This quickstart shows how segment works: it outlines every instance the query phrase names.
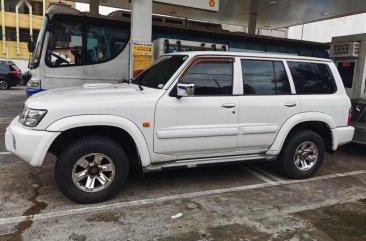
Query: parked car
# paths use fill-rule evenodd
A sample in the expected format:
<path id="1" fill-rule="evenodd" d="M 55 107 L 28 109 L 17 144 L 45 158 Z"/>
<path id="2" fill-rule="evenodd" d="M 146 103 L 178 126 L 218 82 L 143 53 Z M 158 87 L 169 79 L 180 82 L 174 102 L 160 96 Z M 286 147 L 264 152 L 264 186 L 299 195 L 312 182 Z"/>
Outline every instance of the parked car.
<path id="1" fill-rule="evenodd" d="M 19 85 L 21 80 L 21 70 L 16 66 L 14 62 L 10 61 L 0 61 L 0 90 L 4 90 L 9 89 L 14 86 Z"/>
<path id="2" fill-rule="evenodd" d="M 20 83 L 22 86 L 26 86 L 30 79 L 31 79 L 32 75 L 31 76 L 31 71 L 27 71 L 21 75 L 21 79 Z"/>
<path id="3" fill-rule="evenodd" d="M 13 153 L 33 166 L 41 166 L 48 151 L 56 155 L 55 178 L 60 189 L 70 199 L 80 203 L 93 203 L 108 200 L 125 185 L 131 165 L 145 172 L 197 167 L 222 163 L 231 163 L 257 160 L 276 161 L 283 173 L 291 178 L 308 178 L 314 175 L 322 163 L 325 152 L 333 153 L 339 146 L 351 141 L 355 130 L 350 125 L 351 102 L 347 96 L 337 69 L 331 60 L 291 56 L 241 53 L 191 52 L 165 55 L 130 83 L 112 84 L 86 84 L 80 87 L 50 90 L 28 98 L 19 116 L 15 118 L 7 129 L 5 137 L 7 150 Z"/>
<path id="4" fill-rule="evenodd" d="M 355 132 L 353 140 L 353 142 L 360 144 L 366 145 L 366 100 L 364 99 L 353 99 L 352 102 L 353 106 L 352 119 L 352 126 L 355 127 Z"/>

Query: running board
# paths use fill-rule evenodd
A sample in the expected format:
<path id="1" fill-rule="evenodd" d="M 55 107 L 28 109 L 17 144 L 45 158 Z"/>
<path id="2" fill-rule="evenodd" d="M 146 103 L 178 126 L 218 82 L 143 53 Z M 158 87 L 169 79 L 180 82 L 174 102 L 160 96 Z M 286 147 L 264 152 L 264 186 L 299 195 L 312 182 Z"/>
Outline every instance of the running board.
<path id="1" fill-rule="evenodd" d="M 230 164 L 239 162 L 256 161 L 271 161 L 276 159 L 276 156 L 274 156 L 263 154 L 257 154 L 253 155 L 229 156 L 223 157 L 203 158 L 197 159 L 179 160 L 171 162 L 152 164 L 142 169 L 144 173 L 160 171 L 164 170 L 179 169 L 194 168 L 204 166 L 214 165 L 221 164 Z"/>

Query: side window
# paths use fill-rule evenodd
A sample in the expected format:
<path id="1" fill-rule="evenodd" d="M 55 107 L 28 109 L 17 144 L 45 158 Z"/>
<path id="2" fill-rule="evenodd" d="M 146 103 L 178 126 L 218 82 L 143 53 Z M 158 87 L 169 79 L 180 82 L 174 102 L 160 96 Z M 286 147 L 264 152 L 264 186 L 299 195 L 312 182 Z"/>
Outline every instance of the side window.
<path id="1" fill-rule="evenodd" d="M 257 60 L 242 60 L 241 62 L 243 75 L 244 87 L 244 95 L 278 95 L 291 94 L 291 90 L 288 78 L 284 67 L 283 62 L 279 61 Z"/>
<path id="2" fill-rule="evenodd" d="M 64 21 L 63 22 L 55 21 L 53 28 L 53 33 L 50 37 L 46 59 L 47 64 L 54 67 L 72 65 L 79 65 L 83 64 L 84 60 L 83 55 L 84 55 L 83 46 L 83 25 L 80 23 L 76 23 Z"/>
<path id="3" fill-rule="evenodd" d="M 76 65 L 88 65 L 106 62 L 116 57 L 124 48 L 127 44 L 129 39 L 129 32 L 115 24 L 101 24 L 90 21 L 87 23 L 80 21 L 61 20 L 60 18 L 56 18 L 53 24 L 53 33 L 50 38 L 46 59 L 47 64 L 52 67 L 58 67 Z"/>
<path id="4" fill-rule="evenodd" d="M 231 59 L 227 59 L 225 60 L 221 59 L 217 60 L 211 59 L 213 60 L 204 60 L 197 63 L 192 67 L 181 77 L 179 82 L 184 83 L 195 84 L 195 96 L 221 95 L 231 95 L 233 88 L 233 64 Z"/>
<path id="5" fill-rule="evenodd" d="M 128 34 L 122 31 L 118 28 L 113 27 L 99 26 L 87 25 L 87 56 L 86 60 L 87 64 L 92 64 L 96 63 L 103 62 L 110 60 L 117 56 L 123 49 L 126 45 L 128 40 Z"/>
<path id="6" fill-rule="evenodd" d="M 7 74 L 9 72 L 9 68 L 8 65 L 0 65 L 0 73 L 3 74 Z"/>
<path id="7" fill-rule="evenodd" d="M 331 94 L 336 92 L 336 86 L 334 78 L 328 65 L 326 64 L 313 63 L 301 62 L 296 62 L 288 61 L 288 65 L 290 69 L 294 82 L 297 94 Z"/>

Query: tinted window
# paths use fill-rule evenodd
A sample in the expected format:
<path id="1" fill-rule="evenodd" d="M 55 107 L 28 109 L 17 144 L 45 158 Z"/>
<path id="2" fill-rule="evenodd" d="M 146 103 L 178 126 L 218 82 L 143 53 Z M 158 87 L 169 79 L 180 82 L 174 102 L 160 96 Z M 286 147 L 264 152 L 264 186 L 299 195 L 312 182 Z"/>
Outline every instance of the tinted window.
<path id="1" fill-rule="evenodd" d="M 231 60 L 208 60 L 206 61 L 202 61 L 196 64 L 187 71 L 181 78 L 179 82 L 182 83 L 189 83 L 195 85 L 195 96 L 214 95 L 231 95 L 233 87 L 233 65 Z"/>
<path id="2" fill-rule="evenodd" d="M 56 18 L 53 27 L 54 29 L 48 49 L 46 59 L 48 65 L 55 67 L 73 65 L 87 65 L 100 63 L 108 61 L 116 57 L 128 43 L 129 35 L 116 24 L 104 24 L 97 22 L 90 21 L 86 24 L 79 20 L 74 21 L 61 19 Z"/>
<path id="3" fill-rule="evenodd" d="M 334 79 L 330 69 L 327 64 L 312 63 L 298 62 L 288 62 L 289 67 L 293 78 L 297 94 L 330 94 L 336 92 L 336 87 Z"/>
<path id="4" fill-rule="evenodd" d="M 15 65 L 10 65 L 10 69 L 13 71 L 20 71 L 20 69 Z"/>
<path id="5" fill-rule="evenodd" d="M 9 68 L 8 65 L 0 65 L 0 73 L 5 74 L 9 72 Z"/>
<path id="6" fill-rule="evenodd" d="M 143 86 L 154 88 L 158 88 L 160 89 L 164 87 L 164 86 L 170 79 L 173 75 L 179 68 L 188 58 L 188 56 L 182 55 L 174 55 L 170 56 L 163 56 L 156 61 L 153 66 L 152 66 L 140 74 L 133 82 L 133 83 L 137 84 L 138 82 Z"/>
<path id="7" fill-rule="evenodd" d="M 282 62 L 278 61 L 247 60 L 242 60 L 241 62 L 242 66 L 244 86 L 244 95 L 272 95 L 291 94 L 291 90 L 286 72 Z"/>

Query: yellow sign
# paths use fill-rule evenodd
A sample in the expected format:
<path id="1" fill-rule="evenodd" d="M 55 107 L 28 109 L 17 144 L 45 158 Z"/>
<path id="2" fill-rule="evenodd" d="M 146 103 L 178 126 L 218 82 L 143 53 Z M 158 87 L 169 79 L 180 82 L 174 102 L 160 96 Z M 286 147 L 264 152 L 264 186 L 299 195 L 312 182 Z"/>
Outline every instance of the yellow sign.
<path id="1" fill-rule="evenodd" d="M 132 50 L 132 55 L 133 59 L 132 64 L 132 71 L 133 69 L 132 77 L 134 78 L 138 76 L 139 74 L 152 65 L 153 61 L 153 47 L 152 43 L 133 43 Z"/>
<path id="2" fill-rule="evenodd" d="M 154 2 L 168 4 L 174 5 L 187 7 L 206 10 L 212 11 L 216 11 L 215 12 L 219 11 L 220 0 L 154 0 Z"/>

